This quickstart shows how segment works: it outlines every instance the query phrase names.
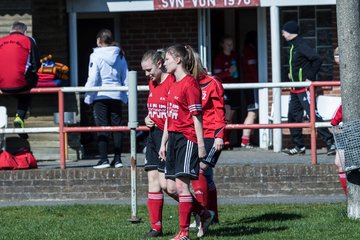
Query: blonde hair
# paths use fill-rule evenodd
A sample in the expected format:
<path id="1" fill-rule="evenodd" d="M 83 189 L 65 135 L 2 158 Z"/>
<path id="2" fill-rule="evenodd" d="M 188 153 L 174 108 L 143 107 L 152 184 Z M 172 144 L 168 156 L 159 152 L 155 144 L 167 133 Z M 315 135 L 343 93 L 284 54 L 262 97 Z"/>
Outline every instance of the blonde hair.
<path id="1" fill-rule="evenodd" d="M 203 73 L 203 67 L 201 63 L 200 59 L 197 54 L 190 45 L 185 45 L 175 44 L 177 45 L 170 46 L 166 51 L 174 57 L 178 57 L 180 58 L 182 63 L 185 70 L 196 79 Z"/>
<path id="2" fill-rule="evenodd" d="M 156 65 L 159 61 L 163 64 L 165 59 L 165 50 L 163 49 L 157 49 L 156 51 L 154 50 L 149 50 L 145 52 L 143 56 L 141 62 L 145 61 L 149 59 L 151 59 L 152 63 Z"/>

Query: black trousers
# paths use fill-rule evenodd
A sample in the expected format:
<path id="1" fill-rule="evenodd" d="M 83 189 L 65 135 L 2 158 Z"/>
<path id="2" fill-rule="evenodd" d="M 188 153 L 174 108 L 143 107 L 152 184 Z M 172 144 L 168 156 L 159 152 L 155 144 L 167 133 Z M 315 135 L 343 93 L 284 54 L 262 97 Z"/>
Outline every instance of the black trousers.
<path id="1" fill-rule="evenodd" d="M 290 98 L 288 116 L 288 123 L 299 123 L 303 122 L 304 118 L 304 110 L 305 110 L 307 117 L 310 118 L 310 91 L 299 93 L 290 93 Z M 302 128 L 291 128 L 290 130 L 292 143 L 296 146 L 300 148 L 305 147 L 302 135 Z M 329 146 L 334 143 L 333 136 L 327 128 L 317 128 L 317 131 L 323 141 Z M 315 110 L 315 116 L 317 122 L 323 122 L 322 118 L 319 114 L 317 110 Z"/>
<path id="2" fill-rule="evenodd" d="M 97 126 L 120 126 L 122 119 L 122 102 L 119 100 L 107 99 L 102 100 L 98 100 L 94 101 L 93 109 L 94 119 Z M 108 154 L 107 156 L 109 139 L 111 132 L 98 132 L 97 135 L 98 151 L 99 149 L 100 159 L 108 159 Z M 115 157 L 120 157 L 122 150 L 122 132 L 112 132 L 113 139 L 114 145 L 114 151 Z"/>

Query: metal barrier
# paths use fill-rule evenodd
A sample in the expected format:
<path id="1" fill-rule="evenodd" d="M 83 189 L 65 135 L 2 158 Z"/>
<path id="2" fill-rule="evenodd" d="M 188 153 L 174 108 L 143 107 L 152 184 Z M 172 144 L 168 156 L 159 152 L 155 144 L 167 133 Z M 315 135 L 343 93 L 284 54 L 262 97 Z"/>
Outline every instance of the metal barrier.
<path id="1" fill-rule="evenodd" d="M 60 169 L 66 169 L 65 152 L 65 139 L 64 135 L 71 132 L 91 132 L 128 131 L 148 131 L 147 126 L 139 126 L 135 123 L 129 121 L 128 127 L 122 126 L 106 126 L 100 127 L 96 126 L 78 127 L 66 127 L 64 123 L 64 93 L 83 92 L 108 91 L 130 91 L 128 87 L 93 87 L 89 88 L 83 87 L 65 87 L 61 88 L 35 88 L 30 90 L 30 94 L 53 93 L 58 93 L 59 127 L 53 127 L 23 128 L 24 129 L 12 128 L 0 129 L 0 133 L 50 133 L 59 132 L 60 151 Z M 310 122 L 298 123 L 282 123 L 278 121 L 272 124 L 250 124 L 246 125 L 242 124 L 228 124 L 225 129 L 270 129 L 293 128 L 311 128 L 311 158 L 312 164 L 317 164 L 316 150 L 316 127 L 327 127 L 321 125 L 317 126 L 315 118 L 315 105 L 314 101 L 310 101 Z M 224 84 L 224 89 L 251 89 L 274 88 L 307 87 L 309 87 L 310 95 L 310 99 L 315 99 L 315 87 L 336 86 L 340 86 L 340 81 L 320 81 L 318 82 L 308 82 L 294 83 L 290 82 L 274 83 L 255 83 L 233 84 Z M 136 91 L 148 91 L 148 86 L 135 86 Z M 137 101 L 134 108 L 129 106 L 129 115 L 135 109 L 137 109 Z M 134 136 L 131 136 L 131 141 L 133 141 Z M 132 159 L 132 165 L 135 164 Z"/>

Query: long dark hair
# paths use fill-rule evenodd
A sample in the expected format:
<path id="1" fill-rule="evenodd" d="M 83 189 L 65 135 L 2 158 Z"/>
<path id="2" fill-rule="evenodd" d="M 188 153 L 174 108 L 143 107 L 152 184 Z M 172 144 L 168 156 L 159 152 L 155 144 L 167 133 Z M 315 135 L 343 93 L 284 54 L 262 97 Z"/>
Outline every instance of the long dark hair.
<path id="1" fill-rule="evenodd" d="M 114 41 L 112 32 L 108 29 L 101 29 L 98 33 L 96 37 L 98 40 L 98 38 L 100 39 L 100 43 L 102 43 L 108 46 L 116 46 L 120 48 L 120 54 L 119 54 L 121 58 L 125 56 L 125 53 L 123 49 L 121 48 L 120 47 L 118 43 Z"/>

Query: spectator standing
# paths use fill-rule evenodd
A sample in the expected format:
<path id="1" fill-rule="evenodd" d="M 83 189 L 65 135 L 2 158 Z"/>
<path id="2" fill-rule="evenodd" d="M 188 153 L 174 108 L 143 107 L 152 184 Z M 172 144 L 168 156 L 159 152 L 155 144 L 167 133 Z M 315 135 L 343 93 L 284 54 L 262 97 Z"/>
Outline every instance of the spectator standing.
<path id="1" fill-rule="evenodd" d="M 165 162 L 160 160 L 158 152 L 159 153 L 166 118 L 167 98 L 170 87 L 175 80 L 174 75 L 166 73 L 166 69 L 164 68 L 165 50 L 160 49 L 156 51 L 152 50 L 147 51 L 143 56 L 141 63 L 142 68 L 149 79 L 149 94 L 147 103 L 148 113 L 145 119 L 145 125 L 151 129 L 147 140 L 145 158 L 145 170 L 148 176 L 148 202 L 147 202 L 151 225 L 151 230 L 147 233 L 146 237 L 149 238 L 159 237 L 163 235 L 162 226 L 162 212 L 164 201 L 163 191 L 166 191 L 165 166 Z M 177 194 L 171 196 L 177 200 Z"/>
<path id="2" fill-rule="evenodd" d="M 101 29 L 96 37 L 97 45 L 90 57 L 88 74 L 88 78 L 85 87 L 98 87 L 105 86 L 109 87 L 124 86 L 128 85 L 127 79 L 128 69 L 124 54 L 113 40 L 113 36 L 110 30 L 106 29 Z M 85 104 L 93 104 L 93 111 L 95 122 L 97 126 L 120 126 L 122 119 L 122 104 L 127 102 L 127 93 L 120 91 L 101 91 L 97 92 L 89 92 L 85 94 Z M 122 132 L 113 132 L 114 150 L 114 158 L 110 165 L 108 157 L 109 132 L 99 132 L 97 138 L 98 148 L 100 159 L 94 168 L 96 169 L 107 168 L 111 166 L 118 168 L 122 167 L 121 155 L 122 151 Z"/>
<path id="3" fill-rule="evenodd" d="M 242 63 L 244 75 L 244 83 L 254 83 L 258 82 L 258 72 L 257 49 L 257 32 L 251 31 L 246 34 L 244 47 L 243 52 L 243 56 Z M 254 124 L 257 117 L 259 108 L 258 101 L 258 89 L 245 89 L 244 91 L 245 95 L 245 99 L 247 108 L 247 115 L 244 121 L 244 124 Z M 248 149 L 252 149 L 253 145 L 250 143 L 250 139 L 252 131 L 252 129 L 243 129 L 241 144 L 241 147 Z"/>
<path id="4" fill-rule="evenodd" d="M 289 44 L 290 45 L 289 58 L 289 72 L 288 77 L 293 82 L 313 81 L 316 80 L 316 74 L 320 69 L 322 62 L 319 56 L 314 49 L 309 46 L 302 37 L 298 35 L 299 28 L 297 22 L 293 21 L 289 21 L 284 24 L 282 32 L 282 35 Z M 290 96 L 288 118 L 288 123 L 299 123 L 303 121 L 304 109 L 307 116 L 310 117 L 310 93 L 307 88 L 292 88 L 290 91 Z M 306 150 L 303 140 L 301 128 L 290 128 L 291 138 L 292 142 L 295 146 L 292 148 L 283 150 L 284 153 L 290 155 L 305 154 Z M 336 150 L 333 137 L 327 128 L 318 128 L 317 131 L 322 139 L 326 143 L 327 149 L 327 155 L 335 155 Z M 316 110 L 315 115 L 317 122 L 323 122 L 322 118 Z"/>
<path id="5" fill-rule="evenodd" d="M 335 161 L 335 165 L 338 167 L 338 171 L 340 182 L 342 186 L 343 192 L 344 190 L 345 195 L 347 195 L 347 182 L 346 173 L 343 168 L 341 162 L 340 156 L 340 152 L 338 151 L 336 151 Z M 342 105 L 340 105 L 335 113 L 333 118 L 331 121 L 331 125 L 336 126 L 340 124 L 341 121 L 342 123 Z M 339 64 L 339 51 L 338 46 L 334 51 L 334 60 L 336 64 Z"/>
<path id="6" fill-rule="evenodd" d="M 26 36 L 27 28 L 27 24 L 17 21 L 12 24 L 9 35 L 4 37 L 0 38 L 0 90 L 9 93 L 17 93 L 27 91 L 36 86 L 38 79 L 37 72 L 40 66 L 40 61 L 38 48 L 35 40 L 31 37 Z M 20 94 L 14 96 L 17 100 L 17 109 L 13 127 L 20 128 L 25 128 L 24 122 L 31 100 L 31 94 Z M 27 139 L 29 135 L 25 134 L 19 134 L 22 138 Z"/>
<path id="7" fill-rule="evenodd" d="M 196 62 L 193 49 L 189 46 L 175 45 L 168 48 L 166 52 L 165 65 L 168 73 L 174 74 L 176 80 L 170 88 L 167 103 L 167 116 L 159 154 L 162 160 L 166 160 L 165 176 L 167 180 L 167 190 L 171 193 L 177 193 L 179 197 L 179 214 L 180 232 L 173 238 L 176 240 L 185 240 L 189 239 L 189 229 L 191 212 L 194 212 L 200 216 L 201 222 L 197 236 L 202 238 L 213 218 L 213 213 L 204 208 L 192 195 L 190 191 L 190 181 L 198 179 L 199 171 L 199 159 L 206 158 L 206 153 L 203 135 L 202 120 L 201 93 L 198 81 L 189 74 L 196 69 Z"/>
<path id="8" fill-rule="evenodd" d="M 214 75 L 220 78 L 223 83 L 239 83 L 240 76 L 239 72 L 238 57 L 234 50 L 234 45 L 232 37 L 228 36 L 224 36 L 220 42 L 221 52 L 215 57 L 214 64 Z M 235 89 L 233 90 L 225 90 L 225 96 L 224 94 L 225 102 L 225 116 L 228 123 L 231 123 L 236 110 L 240 108 L 240 91 Z M 231 147 L 231 144 L 229 140 L 228 131 L 225 135 L 225 148 Z"/>

